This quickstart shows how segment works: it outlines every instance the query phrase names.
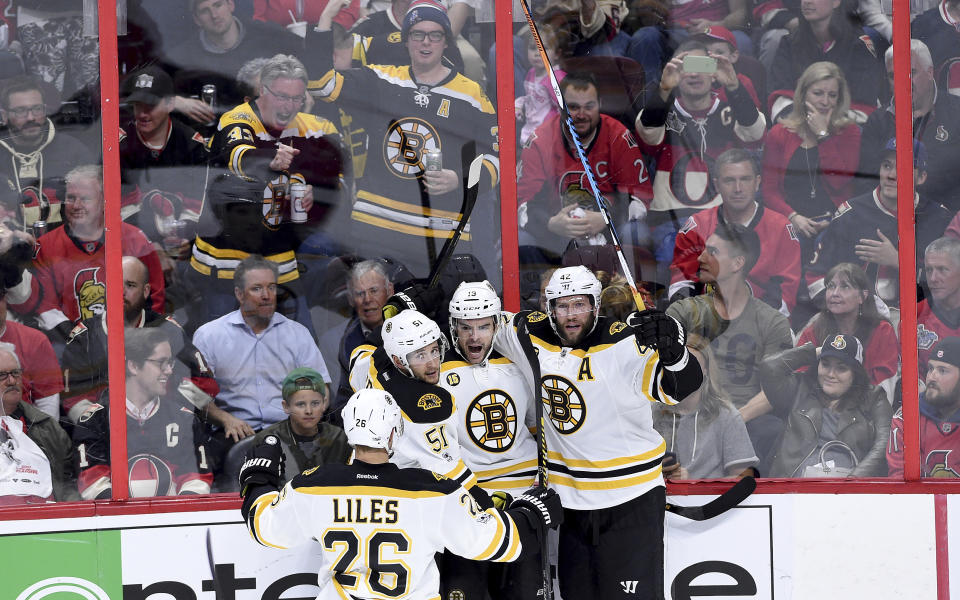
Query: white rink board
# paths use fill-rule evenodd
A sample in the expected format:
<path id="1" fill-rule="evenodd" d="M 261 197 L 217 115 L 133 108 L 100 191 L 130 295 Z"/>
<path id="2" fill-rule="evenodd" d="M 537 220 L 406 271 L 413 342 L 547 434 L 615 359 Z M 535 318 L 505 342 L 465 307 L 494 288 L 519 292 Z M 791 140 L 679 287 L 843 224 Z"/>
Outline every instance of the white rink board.
<path id="1" fill-rule="evenodd" d="M 934 500 L 933 495 L 757 495 L 751 497 L 743 505 L 711 521 L 695 523 L 668 513 L 665 597 L 674 600 L 687 600 L 695 595 L 672 596 L 670 592 L 679 572 L 701 561 L 724 561 L 742 568 L 756 585 L 756 594 L 709 596 L 714 599 L 752 598 L 758 600 L 798 600 L 838 598 L 881 600 L 936 600 L 936 570 Z M 725 574 L 703 573 L 692 585 L 736 585 L 734 578 Z M 688 496 L 670 498 L 683 505 L 703 504 L 713 497 Z M 954 532 L 960 554 L 960 503 L 954 502 Z"/>
<path id="2" fill-rule="evenodd" d="M 667 514 L 666 599 L 679 600 L 708 597 L 696 594 L 696 586 L 741 586 L 738 592 L 712 599 L 799 600 L 817 599 L 936 600 L 937 587 L 934 504 L 933 495 L 817 494 L 760 494 L 715 520 L 697 523 Z M 0 522 L 0 535 L 36 532 L 121 530 L 120 551 L 105 560 L 120 560 L 124 597 L 142 600 L 214 600 L 213 580 L 234 589 L 236 600 L 273 600 L 314 597 L 317 546 L 287 552 L 261 548 L 250 539 L 236 510 Z M 949 496 L 948 505 L 953 573 L 960 573 L 960 497 Z M 670 498 L 683 505 L 703 504 L 713 498 L 706 495 Z M 955 600 L 960 600 L 960 576 L 955 576 L 951 586 Z M 16 555 L 4 558 L 4 568 L 19 569 Z M 63 575 L 54 563 L 45 568 L 49 576 Z M 110 571 L 109 565 L 101 563 L 100 572 Z"/>

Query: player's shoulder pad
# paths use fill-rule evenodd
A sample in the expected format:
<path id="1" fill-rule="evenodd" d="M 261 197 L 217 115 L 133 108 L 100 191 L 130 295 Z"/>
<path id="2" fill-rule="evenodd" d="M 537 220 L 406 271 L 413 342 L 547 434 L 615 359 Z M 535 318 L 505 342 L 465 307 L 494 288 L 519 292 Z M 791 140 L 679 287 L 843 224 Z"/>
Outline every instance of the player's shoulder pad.
<path id="1" fill-rule="evenodd" d="M 88 331 L 87 326 L 83 322 L 79 322 L 70 332 L 66 343 L 68 344 L 78 339 Z"/>
<path id="2" fill-rule="evenodd" d="M 91 403 L 78 419 L 78 424 L 87 422 L 91 420 L 97 412 L 104 408 L 104 405 L 99 403 Z"/>
<path id="3" fill-rule="evenodd" d="M 610 319 L 606 317 L 600 316 L 596 325 L 595 332 L 598 338 L 597 343 L 604 344 L 614 344 L 624 339 L 633 338 L 634 332 L 632 328 L 622 321 Z"/>
<path id="4" fill-rule="evenodd" d="M 381 372 L 381 382 L 385 390 L 391 393 L 406 417 L 413 423 L 434 423 L 448 419 L 454 413 L 455 407 L 453 396 L 446 390 L 439 386 L 419 381 L 402 375 L 383 378 Z"/>

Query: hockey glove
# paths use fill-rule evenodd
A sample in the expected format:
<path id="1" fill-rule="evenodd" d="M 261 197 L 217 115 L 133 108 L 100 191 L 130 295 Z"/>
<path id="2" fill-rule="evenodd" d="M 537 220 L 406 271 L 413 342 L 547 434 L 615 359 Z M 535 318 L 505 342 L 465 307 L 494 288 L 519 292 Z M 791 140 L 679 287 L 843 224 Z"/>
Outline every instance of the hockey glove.
<path id="1" fill-rule="evenodd" d="M 440 306 L 444 299 L 443 291 L 439 286 L 431 288 L 419 283 L 406 288 L 390 297 L 382 310 L 384 319 L 390 318 L 402 311 L 408 309 L 416 310 L 428 316 L 434 313 L 436 307 Z"/>
<path id="2" fill-rule="evenodd" d="M 239 472 L 239 479 L 241 495 L 246 496 L 248 492 L 257 487 L 267 486 L 277 490 L 283 485 L 285 459 L 279 438 L 270 434 L 259 444 L 253 447 L 250 456 L 243 464 Z"/>
<path id="3" fill-rule="evenodd" d="M 511 504 L 513 500 L 512 495 L 505 491 L 495 491 L 491 494 L 491 498 L 495 507 L 501 510 L 506 510 Z"/>
<path id="4" fill-rule="evenodd" d="M 627 324 L 632 327 L 638 343 L 642 346 L 652 347 L 656 349 L 663 364 L 668 367 L 678 364 L 685 358 L 687 352 L 685 347 L 686 335 L 684 328 L 677 320 L 661 311 L 652 309 L 639 312 L 633 311 L 626 319 Z"/>
<path id="5" fill-rule="evenodd" d="M 563 520 L 563 509 L 560 499 L 555 490 L 538 486 L 529 489 L 511 501 L 509 508 L 509 512 L 522 511 L 530 522 L 541 531 L 558 528 Z"/>

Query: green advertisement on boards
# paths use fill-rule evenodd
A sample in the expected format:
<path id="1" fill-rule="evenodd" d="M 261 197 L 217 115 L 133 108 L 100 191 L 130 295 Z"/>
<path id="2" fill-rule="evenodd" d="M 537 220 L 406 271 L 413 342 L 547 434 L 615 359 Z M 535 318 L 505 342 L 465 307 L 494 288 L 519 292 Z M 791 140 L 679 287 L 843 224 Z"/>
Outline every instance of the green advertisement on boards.
<path id="1" fill-rule="evenodd" d="M 4 556 L 3 597 L 12 600 L 122 600 L 121 571 L 120 531 L 57 532 L 23 535 L 0 536 L 0 556 Z"/>

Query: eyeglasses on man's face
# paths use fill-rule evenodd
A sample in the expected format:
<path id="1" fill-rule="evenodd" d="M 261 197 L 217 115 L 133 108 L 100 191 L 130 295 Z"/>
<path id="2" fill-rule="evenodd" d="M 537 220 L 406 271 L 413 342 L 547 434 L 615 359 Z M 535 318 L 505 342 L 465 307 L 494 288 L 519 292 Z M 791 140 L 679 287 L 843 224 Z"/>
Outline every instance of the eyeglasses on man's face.
<path id="1" fill-rule="evenodd" d="M 430 42 L 437 43 L 443 41 L 445 38 L 445 32 L 441 31 L 432 31 L 428 32 L 420 31 L 410 31 L 409 34 L 410 39 L 417 42 L 422 42 L 426 37 Z"/>
<path id="2" fill-rule="evenodd" d="M 168 359 L 160 359 L 148 358 L 144 361 L 154 363 L 160 370 L 167 369 L 173 369 L 176 360 L 172 358 Z"/>
<path id="3" fill-rule="evenodd" d="M 22 375 L 22 369 L 16 369 L 5 371 L 0 371 L 0 382 L 5 381 L 9 378 L 16 380 L 20 379 Z"/>
<path id="4" fill-rule="evenodd" d="M 265 85 L 261 86 L 268 91 L 277 101 L 295 106 L 302 106 L 306 100 L 302 95 L 298 97 L 290 96 L 283 94 L 279 94 L 275 92 Z"/>
<path id="5" fill-rule="evenodd" d="M 22 118 L 30 114 L 41 117 L 45 116 L 45 107 L 42 103 L 37 105 L 22 107 L 16 107 L 7 109 L 7 112 L 11 115 L 18 118 Z"/>

